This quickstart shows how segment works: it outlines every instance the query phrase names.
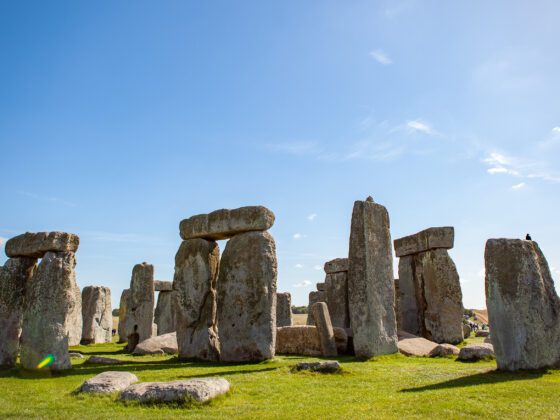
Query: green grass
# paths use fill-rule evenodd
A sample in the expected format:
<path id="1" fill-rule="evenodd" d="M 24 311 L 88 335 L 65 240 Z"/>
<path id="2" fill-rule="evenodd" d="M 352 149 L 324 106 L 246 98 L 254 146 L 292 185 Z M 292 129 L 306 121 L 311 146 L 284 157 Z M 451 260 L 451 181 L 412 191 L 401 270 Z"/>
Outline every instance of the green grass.
<path id="1" fill-rule="evenodd" d="M 83 360 L 76 360 L 74 370 L 55 376 L 28 372 L 18 369 L 0 373 L 0 418 L 62 418 L 66 419 L 113 418 L 164 418 L 179 417 L 202 418 L 370 418 L 458 418 L 473 417 L 496 418 L 560 418 L 560 371 L 513 374 L 495 372 L 495 362 L 462 363 L 451 359 L 409 358 L 399 355 L 384 356 L 367 362 L 360 362 L 350 357 L 339 357 L 345 373 L 326 375 L 304 372 L 292 373 L 289 368 L 300 360 L 318 360 L 313 358 L 278 357 L 271 361 L 255 364 L 182 363 L 172 356 L 132 356 L 122 353 L 122 345 L 108 344 L 73 348 L 84 353 L 115 357 L 126 361 L 126 365 L 112 366 L 83 365 Z M 165 381 L 216 376 L 228 378 L 233 388 L 229 394 L 207 405 L 184 406 L 176 405 L 127 405 L 117 401 L 115 396 L 86 396 L 73 393 L 84 380 L 106 370 L 125 370 L 135 373 L 141 381 Z"/>

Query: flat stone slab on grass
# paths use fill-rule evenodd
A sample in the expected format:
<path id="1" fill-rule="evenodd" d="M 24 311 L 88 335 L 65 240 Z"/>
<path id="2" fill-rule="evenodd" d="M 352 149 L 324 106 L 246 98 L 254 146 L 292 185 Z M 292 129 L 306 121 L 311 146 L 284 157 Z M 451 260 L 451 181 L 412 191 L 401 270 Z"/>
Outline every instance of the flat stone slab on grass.
<path id="1" fill-rule="evenodd" d="M 432 351 L 438 346 L 438 344 L 422 337 L 419 337 L 405 332 L 399 331 L 398 334 L 399 339 L 398 344 L 397 343 L 399 352 L 407 356 L 429 356 Z"/>
<path id="2" fill-rule="evenodd" d="M 74 234 L 63 232 L 39 232 L 35 233 L 28 232 L 19 235 L 8 240 L 5 245 L 5 252 L 8 257 L 21 257 L 42 258 L 45 253 L 50 252 L 76 252 L 79 245 L 79 236 Z"/>
<path id="3" fill-rule="evenodd" d="M 180 235 L 183 240 L 198 238 L 210 240 L 215 240 L 228 239 L 235 235 L 251 231 L 267 231 L 274 223 L 275 217 L 272 211 L 262 206 L 248 206 L 231 210 L 227 209 L 218 210 L 207 214 L 196 215 L 184 220 L 180 224 Z"/>
<path id="4" fill-rule="evenodd" d="M 133 384 L 139 381 L 135 374 L 127 372 L 113 371 L 108 371 L 99 374 L 85 381 L 80 388 L 80 391 L 86 393 L 111 393 L 121 391 Z"/>
<path id="5" fill-rule="evenodd" d="M 298 371 L 305 370 L 322 373 L 335 373 L 341 371 L 341 366 L 338 361 L 332 361 L 328 361 L 312 362 L 300 362 L 295 365 L 295 369 Z"/>
<path id="6" fill-rule="evenodd" d="M 494 349 L 492 344 L 483 343 L 481 344 L 471 344 L 464 347 L 460 349 L 458 360 L 467 361 L 475 361 L 491 357 L 495 357 Z"/>
<path id="7" fill-rule="evenodd" d="M 190 401 L 205 402 L 228 392 L 230 388 L 230 384 L 226 379 L 220 378 L 199 378 L 201 379 L 182 380 L 167 382 L 148 382 L 132 385 L 123 391 L 120 397 L 121 400 L 130 401 L 137 401 L 143 403 L 154 403 L 161 402 L 165 403 L 174 402 L 185 402 Z"/>
<path id="8" fill-rule="evenodd" d="M 440 344 L 438 345 L 430 352 L 429 356 L 432 357 L 440 357 L 452 355 L 458 355 L 460 351 L 461 350 L 457 347 L 451 344 L 443 343 L 445 344 Z"/>
<path id="9" fill-rule="evenodd" d="M 75 352 L 69 352 L 69 356 L 70 358 L 83 359 L 84 357 L 85 356 L 81 353 Z"/>
<path id="10" fill-rule="evenodd" d="M 90 364 L 123 364 L 126 362 L 125 361 L 117 359 L 105 357 L 97 356 L 90 356 L 85 362 L 85 363 Z"/>
<path id="11" fill-rule="evenodd" d="M 164 334 L 147 339 L 137 345 L 133 352 L 134 355 L 161 354 L 178 354 L 178 349 L 176 332 L 172 333 Z"/>
<path id="12" fill-rule="evenodd" d="M 442 248 L 449 249 L 453 248 L 454 242 L 454 227 L 432 227 L 411 235 L 394 240 L 394 247 L 396 256 L 399 257 L 416 254 L 433 249 Z"/>

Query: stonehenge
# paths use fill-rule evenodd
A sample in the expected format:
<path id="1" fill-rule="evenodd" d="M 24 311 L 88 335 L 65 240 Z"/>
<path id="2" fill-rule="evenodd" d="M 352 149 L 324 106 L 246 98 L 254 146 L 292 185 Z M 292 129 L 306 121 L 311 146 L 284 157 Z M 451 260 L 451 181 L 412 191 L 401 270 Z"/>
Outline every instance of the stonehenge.
<path id="1" fill-rule="evenodd" d="M 109 343 L 112 339 L 112 318 L 111 297 L 110 288 L 101 286 L 87 286 L 82 291 L 82 312 L 83 324 L 81 344 L 86 344 Z"/>
<path id="2" fill-rule="evenodd" d="M 127 324 L 128 320 L 128 308 L 130 307 L 131 291 L 130 289 L 124 289 L 121 295 L 119 306 L 119 311 L 118 332 L 119 338 L 118 342 L 123 343 L 127 342 L 126 332 L 128 328 Z"/>
<path id="3" fill-rule="evenodd" d="M 309 299 L 307 315 L 307 320 L 306 324 L 309 325 L 315 325 L 315 322 L 312 313 L 312 306 L 316 303 L 321 302 L 325 302 L 327 297 L 325 291 L 324 291 L 316 290 L 318 291 L 313 291 L 309 293 Z"/>
<path id="4" fill-rule="evenodd" d="M 138 343 L 156 335 L 157 328 L 154 323 L 154 270 L 153 265 L 143 262 L 144 263 L 134 265 L 130 285 L 130 297 L 128 302 L 125 328 L 125 333 L 128 343 L 127 350 L 132 352 Z"/>
<path id="5" fill-rule="evenodd" d="M 293 322 L 293 319 L 291 307 L 291 297 L 290 293 L 276 293 L 276 326 L 278 327 L 291 326 Z"/>
<path id="6" fill-rule="evenodd" d="M 538 244 L 530 240 L 510 239 L 490 239 L 486 242 L 485 255 L 485 280 L 486 298 L 492 342 L 499 370 L 510 371 L 538 369 L 553 367 L 560 367 L 560 299 L 556 292 L 547 261 Z"/>
<path id="7" fill-rule="evenodd" d="M 333 327 L 349 328 L 350 326 L 348 299 L 348 258 L 338 258 L 333 260 L 326 262 L 324 266 L 324 270 L 326 274 L 325 282 L 326 286 L 326 301 Z"/>
<path id="8" fill-rule="evenodd" d="M 457 269 L 447 250 L 453 246 L 454 240 L 454 227 L 439 227 L 426 229 L 416 234 L 394 240 L 395 254 L 400 257 L 398 268 L 399 273 L 397 302 L 399 326 L 402 330 L 438 343 L 458 344 L 463 341 L 462 321 L 463 315 L 462 294 Z"/>
<path id="9" fill-rule="evenodd" d="M 170 333 L 176 331 L 176 321 L 175 300 L 173 291 L 169 290 L 165 290 L 159 291 L 156 307 L 154 313 L 154 321 L 157 326 L 157 334 L 160 335 Z M 172 287 L 172 282 L 165 282 L 168 283 Z M 156 286 L 156 291 L 158 290 Z"/>
<path id="10" fill-rule="evenodd" d="M 312 308 L 312 312 L 317 330 L 319 334 L 321 345 L 322 355 L 326 357 L 332 357 L 337 355 L 337 350 L 334 333 L 327 305 L 325 302 L 316 302 Z"/>

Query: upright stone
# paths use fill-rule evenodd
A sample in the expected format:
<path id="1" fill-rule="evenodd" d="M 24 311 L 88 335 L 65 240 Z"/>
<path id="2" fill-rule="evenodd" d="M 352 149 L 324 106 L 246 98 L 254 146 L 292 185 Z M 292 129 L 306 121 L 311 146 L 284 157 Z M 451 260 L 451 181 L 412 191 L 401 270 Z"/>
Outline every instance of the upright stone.
<path id="1" fill-rule="evenodd" d="M 293 321 L 292 321 L 291 298 L 290 293 L 277 293 L 276 296 L 277 300 L 276 305 L 276 326 L 278 327 L 291 326 Z"/>
<path id="2" fill-rule="evenodd" d="M 131 304 L 131 289 L 124 289 L 121 295 L 119 306 L 119 313 L 118 332 L 119 338 L 118 342 L 123 343 L 127 342 L 127 334 L 128 328 L 127 326 L 129 309 Z"/>
<path id="3" fill-rule="evenodd" d="M 68 352 L 69 338 L 69 325 L 76 322 L 73 318 L 77 307 L 79 311 L 81 325 L 81 295 L 74 292 L 77 288 L 75 276 L 75 255 L 71 252 L 47 252 L 44 256 L 29 284 L 26 297 L 27 301 L 24 313 L 21 343 L 21 363 L 25 369 L 36 369 L 38 365 L 45 357 L 52 355 L 54 360 L 52 364 L 47 367 L 51 370 L 63 370 L 72 368 Z"/>
<path id="4" fill-rule="evenodd" d="M 325 357 L 333 357 L 337 355 L 337 348 L 333 328 L 329 314 L 328 308 L 326 302 L 318 302 L 313 305 L 312 309 L 313 315 L 321 343 L 322 355 Z"/>
<path id="5" fill-rule="evenodd" d="M 111 297 L 110 288 L 101 286 L 87 286 L 82 291 L 82 313 L 83 317 L 82 344 L 110 343 L 112 339 L 112 318 Z"/>
<path id="6" fill-rule="evenodd" d="M 258 361 L 272 358 L 275 354 L 277 261 L 274 238 L 266 232 L 248 232 L 233 237 L 227 244 L 222 256 L 218 281 L 218 327 L 220 343 L 220 360 L 230 362 Z"/>
<path id="7" fill-rule="evenodd" d="M 154 315 L 154 321 L 157 325 L 157 334 L 161 335 L 177 331 L 176 330 L 176 314 L 175 305 L 174 292 L 170 291 L 160 291 L 158 297 L 157 304 Z"/>
<path id="8" fill-rule="evenodd" d="M 0 369 L 7 368 L 15 367 L 18 354 L 25 301 L 26 290 L 34 272 L 37 267 L 37 260 L 33 258 L 13 258 L 7 260 L 4 266 L 0 268 Z"/>
<path id="9" fill-rule="evenodd" d="M 400 316 L 400 329 L 416 336 L 423 336 L 424 327 L 423 326 L 423 313 L 425 309 L 425 301 L 422 295 L 422 288 L 416 283 L 414 268 L 413 264 L 414 260 L 414 256 L 404 256 L 399 259 L 398 271 L 399 277 L 399 296 L 398 296 Z"/>
<path id="10" fill-rule="evenodd" d="M 326 302 L 327 296 L 326 292 L 322 291 L 313 291 L 309 293 L 309 298 L 307 316 L 307 320 L 306 324 L 309 325 L 315 325 L 314 320 L 312 313 L 312 307 L 315 303 L 320 302 Z"/>
<path id="11" fill-rule="evenodd" d="M 333 326 L 343 328 L 349 328 L 350 325 L 348 303 L 348 273 L 343 271 L 342 272 L 330 273 L 326 274 L 326 301 Z"/>
<path id="12" fill-rule="evenodd" d="M 128 350 L 133 351 L 136 344 L 149 338 L 154 334 L 154 294 L 154 270 L 153 265 L 144 262 L 134 266 L 131 281 L 131 305 L 129 309 L 127 326 Z"/>
<path id="13" fill-rule="evenodd" d="M 352 216 L 349 255 L 348 287 L 350 319 L 350 324 L 353 331 L 353 343 L 356 356 L 367 358 L 379 355 L 398 352 L 396 322 L 394 307 L 394 279 L 392 265 L 391 238 L 388 213 L 385 207 L 375 203 L 369 196 L 366 201 L 355 201 Z"/>
<path id="14" fill-rule="evenodd" d="M 217 242 L 201 239 L 191 239 L 182 242 L 175 258 L 175 272 L 173 285 L 175 302 L 177 338 L 180 359 L 197 359 L 215 361 L 219 360 L 219 346 L 216 322 L 216 283 L 218 274 L 220 253 Z"/>
<path id="15" fill-rule="evenodd" d="M 485 277 L 486 298 L 492 341 L 497 361 L 498 369 L 510 371 L 538 369 L 560 366 L 560 299 L 556 292 L 547 261 L 536 242 L 513 239 L 491 239 L 486 242 L 485 257 L 486 279 Z"/>

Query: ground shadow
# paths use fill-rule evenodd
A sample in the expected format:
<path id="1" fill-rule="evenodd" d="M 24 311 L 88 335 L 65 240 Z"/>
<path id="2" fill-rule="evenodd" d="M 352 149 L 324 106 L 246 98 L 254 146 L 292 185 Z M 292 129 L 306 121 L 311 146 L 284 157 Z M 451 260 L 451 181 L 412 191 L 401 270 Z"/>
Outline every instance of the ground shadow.
<path id="1" fill-rule="evenodd" d="M 498 383 L 522 380 L 538 379 L 544 375 L 547 371 L 519 372 L 515 373 L 492 370 L 494 371 L 485 372 L 458 378 L 439 383 L 411 388 L 406 388 L 399 391 L 404 393 L 413 392 L 420 392 L 445 389 L 458 388 L 488 384 L 494 384 Z"/>

